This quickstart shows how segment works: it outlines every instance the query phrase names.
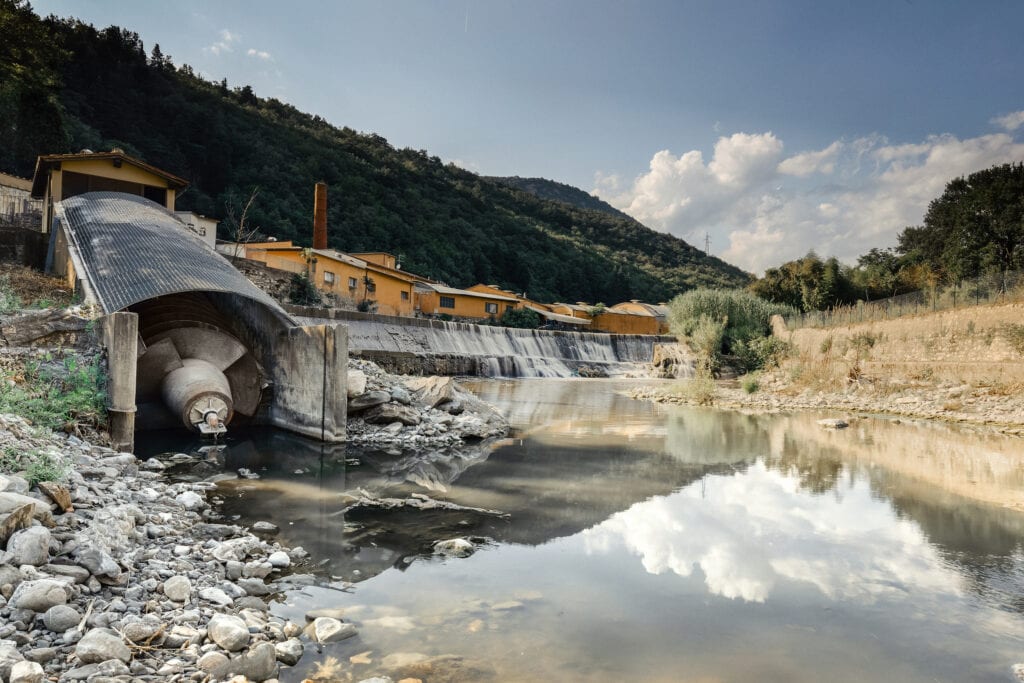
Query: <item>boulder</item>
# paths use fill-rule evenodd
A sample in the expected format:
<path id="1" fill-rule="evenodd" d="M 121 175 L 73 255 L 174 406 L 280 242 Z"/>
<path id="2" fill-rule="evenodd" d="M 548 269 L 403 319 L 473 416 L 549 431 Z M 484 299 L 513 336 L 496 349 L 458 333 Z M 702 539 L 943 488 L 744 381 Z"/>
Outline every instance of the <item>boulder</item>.
<path id="1" fill-rule="evenodd" d="M 463 538 L 454 538 L 436 542 L 433 547 L 433 553 L 449 557 L 454 557 L 463 558 L 472 555 L 475 551 L 475 546 L 469 541 Z"/>
<path id="2" fill-rule="evenodd" d="M 392 399 L 390 393 L 383 391 L 370 391 L 355 397 L 348 401 L 347 407 L 350 414 L 359 412 L 386 403 Z"/>
<path id="3" fill-rule="evenodd" d="M 406 381 L 405 385 L 411 391 L 413 400 L 418 404 L 429 408 L 433 408 L 457 398 L 457 385 L 451 377 L 443 377 L 434 376 L 414 378 Z"/>
<path id="4" fill-rule="evenodd" d="M 126 663 L 131 659 L 131 652 L 118 635 L 109 629 L 101 628 L 96 628 L 85 634 L 75 647 L 75 655 L 83 664 L 100 663 L 113 659 Z"/>
<path id="5" fill-rule="evenodd" d="M 38 489 L 48 497 L 65 513 L 74 511 L 69 490 L 64 486 L 54 482 L 44 481 L 37 484 Z"/>
<path id="6" fill-rule="evenodd" d="M 13 665 L 10 672 L 9 683 L 43 683 L 45 674 L 43 667 L 39 663 L 28 661 L 22 661 Z"/>
<path id="7" fill-rule="evenodd" d="M 25 565 L 40 566 L 49 563 L 49 548 L 52 538 L 50 531 L 43 526 L 34 526 L 15 532 L 10 538 L 7 545 L 8 562 L 13 565 L 20 566 Z"/>
<path id="8" fill-rule="evenodd" d="M 286 568 L 291 564 L 291 560 L 287 553 L 283 551 L 274 551 L 268 558 L 269 564 L 274 568 Z"/>
<path id="9" fill-rule="evenodd" d="M 209 638 L 223 649 L 232 652 L 238 651 L 249 645 L 250 635 L 248 628 L 243 620 L 236 616 L 221 614 L 215 614 L 210 620 L 207 629 Z"/>
<path id="10" fill-rule="evenodd" d="M 407 426 L 414 426 L 420 424 L 421 420 L 420 414 L 415 408 L 395 403 L 386 403 L 377 406 L 365 412 L 363 417 L 366 422 L 374 424 L 390 424 L 395 422 L 399 422 Z"/>
<path id="11" fill-rule="evenodd" d="M 19 662 L 25 661 L 23 655 L 20 653 L 18 645 L 14 642 L 9 640 L 0 640 L 0 680 L 9 680 L 13 666 Z"/>
<path id="12" fill-rule="evenodd" d="M 53 606 L 67 603 L 68 595 L 62 583 L 51 579 L 40 579 L 20 583 L 13 593 L 9 602 L 10 606 L 17 609 L 26 609 L 36 612 L 45 612 Z"/>
<path id="13" fill-rule="evenodd" d="M 391 388 L 390 392 L 391 400 L 404 405 L 408 405 L 412 402 L 412 398 L 410 392 L 402 386 L 396 385 Z"/>
<path id="14" fill-rule="evenodd" d="M 4 517 L 0 523 L 0 547 L 5 547 L 12 535 L 16 532 L 27 528 L 31 525 L 35 508 L 34 504 L 25 504 L 15 509 Z"/>
<path id="15" fill-rule="evenodd" d="M 115 578 L 121 574 L 121 567 L 110 554 L 98 547 L 81 546 L 74 554 L 75 561 L 96 577 Z"/>
<path id="16" fill-rule="evenodd" d="M 365 373 L 359 370 L 348 370 L 347 375 L 347 382 L 346 387 L 348 399 L 351 399 L 365 393 L 366 390 L 367 378 Z"/>
<path id="17" fill-rule="evenodd" d="M 205 504 L 205 499 L 201 496 L 193 491 L 186 491 L 175 497 L 175 501 L 180 504 L 188 510 L 196 510 L 202 508 Z"/>
<path id="18" fill-rule="evenodd" d="M 283 642 L 276 643 L 275 649 L 277 660 L 289 666 L 293 666 L 298 663 L 304 651 L 304 647 L 302 643 L 298 638 L 292 637 Z"/>
<path id="19" fill-rule="evenodd" d="M 217 672 L 240 674 L 250 681 L 265 681 L 276 677 L 278 672 L 277 656 L 275 646 L 267 641 L 255 646 L 243 655 L 235 658 Z"/>
<path id="20" fill-rule="evenodd" d="M 12 513 L 25 505 L 33 505 L 33 517 L 49 527 L 54 527 L 54 522 L 49 505 L 45 502 L 30 496 L 8 491 L 0 492 L 0 514 Z"/>
<path id="21" fill-rule="evenodd" d="M 343 623 L 336 619 L 328 617 L 319 617 L 312 622 L 312 634 L 315 641 L 321 644 L 340 641 L 355 636 L 358 632 L 353 624 Z"/>

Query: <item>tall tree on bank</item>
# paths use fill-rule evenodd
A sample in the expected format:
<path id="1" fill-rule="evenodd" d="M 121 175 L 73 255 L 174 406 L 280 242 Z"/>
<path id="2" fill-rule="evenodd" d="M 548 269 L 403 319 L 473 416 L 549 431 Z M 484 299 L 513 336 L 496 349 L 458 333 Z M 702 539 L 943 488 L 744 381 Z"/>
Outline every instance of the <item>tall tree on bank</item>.
<path id="1" fill-rule="evenodd" d="M 925 215 L 923 226 L 906 228 L 899 236 L 897 250 L 909 262 L 927 266 L 951 281 L 987 272 L 1004 271 L 1024 267 L 1024 163 L 999 165 L 950 181 L 941 196 L 931 202 Z"/>

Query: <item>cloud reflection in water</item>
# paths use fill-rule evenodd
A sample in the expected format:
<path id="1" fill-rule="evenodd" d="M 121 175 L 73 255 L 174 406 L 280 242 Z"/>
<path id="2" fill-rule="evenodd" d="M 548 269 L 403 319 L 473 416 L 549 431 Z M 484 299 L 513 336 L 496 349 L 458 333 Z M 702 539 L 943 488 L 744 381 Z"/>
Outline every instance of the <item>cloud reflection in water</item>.
<path id="1" fill-rule="evenodd" d="M 763 603 L 782 582 L 810 583 L 828 599 L 870 603 L 882 597 L 898 599 L 914 590 L 960 596 L 958 575 L 946 567 L 914 522 L 898 518 L 890 506 L 873 497 L 866 481 L 842 482 L 833 494 L 816 495 L 801 489 L 799 478 L 768 469 L 760 460 L 745 470 L 728 476 L 710 476 L 671 495 L 640 502 L 583 533 L 588 554 L 604 553 L 618 543 L 640 558 L 646 572 L 658 575 L 668 571 L 687 578 L 698 567 L 703 574 L 708 591 L 715 596 Z"/>

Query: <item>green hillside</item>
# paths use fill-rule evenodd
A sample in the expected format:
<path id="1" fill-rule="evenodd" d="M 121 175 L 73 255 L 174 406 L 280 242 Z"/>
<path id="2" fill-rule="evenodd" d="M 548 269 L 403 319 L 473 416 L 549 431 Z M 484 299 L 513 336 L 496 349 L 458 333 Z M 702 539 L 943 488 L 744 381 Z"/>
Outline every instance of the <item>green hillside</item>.
<path id="1" fill-rule="evenodd" d="M 395 149 L 382 137 L 335 126 L 273 98 L 260 98 L 249 88 L 204 81 L 186 65 L 177 66 L 155 46 L 148 54 L 138 33 L 114 27 L 100 30 L 74 21 L 37 17 L 19 0 L 0 0 L 0 119 L 0 170 L 30 176 L 36 154 L 117 147 L 190 180 L 192 186 L 179 198 L 178 207 L 223 218 L 231 206 L 238 215 L 254 187 L 260 191 L 249 213 L 249 223 L 265 234 L 310 244 L 314 182 L 322 180 L 329 184 L 329 239 L 331 246 L 348 251 L 386 250 L 401 255 L 404 268 L 462 287 L 478 282 L 495 283 L 543 300 L 579 300 L 613 302 L 634 298 L 660 302 L 695 286 L 734 286 L 747 284 L 749 275 L 672 237 L 648 229 L 624 215 L 552 201 L 444 163 L 424 150 Z"/>

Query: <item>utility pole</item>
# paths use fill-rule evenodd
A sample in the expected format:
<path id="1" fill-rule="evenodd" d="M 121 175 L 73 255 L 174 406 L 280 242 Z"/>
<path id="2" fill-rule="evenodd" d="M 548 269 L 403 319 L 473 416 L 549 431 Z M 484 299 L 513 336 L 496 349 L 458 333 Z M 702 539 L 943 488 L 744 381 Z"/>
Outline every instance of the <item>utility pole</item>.
<path id="1" fill-rule="evenodd" d="M 706 256 L 710 256 L 710 239 L 709 234 L 710 233 L 706 232 L 705 237 L 705 252 Z"/>

